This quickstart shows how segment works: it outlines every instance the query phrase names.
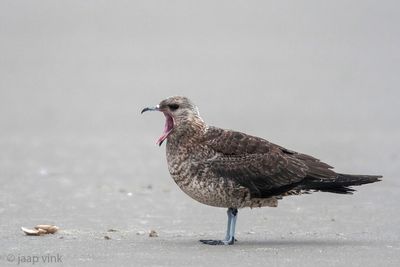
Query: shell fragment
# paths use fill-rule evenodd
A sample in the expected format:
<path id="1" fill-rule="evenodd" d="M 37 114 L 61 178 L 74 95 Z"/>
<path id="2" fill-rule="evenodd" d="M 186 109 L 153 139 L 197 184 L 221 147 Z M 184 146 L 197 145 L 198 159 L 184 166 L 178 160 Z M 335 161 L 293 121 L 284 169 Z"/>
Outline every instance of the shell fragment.
<path id="1" fill-rule="evenodd" d="M 35 229 L 30 229 L 23 227 L 21 227 L 21 229 L 26 235 L 37 236 L 43 235 L 46 234 L 52 234 L 56 233 L 59 229 L 57 226 L 51 225 L 38 225 L 33 228 Z"/>
<path id="2" fill-rule="evenodd" d="M 56 226 L 52 225 L 39 225 L 35 226 L 35 229 L 39 230 L 41 229 L 45 231 L 47 232 L 45 233 L 49 233 L 53 234 L 59 230 L 60 229 Z"/>

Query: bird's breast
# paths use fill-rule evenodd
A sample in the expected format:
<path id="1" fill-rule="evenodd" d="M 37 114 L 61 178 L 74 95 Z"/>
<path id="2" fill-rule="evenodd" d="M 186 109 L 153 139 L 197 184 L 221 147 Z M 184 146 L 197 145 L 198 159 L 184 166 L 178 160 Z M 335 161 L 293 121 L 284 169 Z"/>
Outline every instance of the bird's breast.
<path id="1" fill-rule="evenodd" d="M 210 170 L 208 165 L 204 163 L 204 158 L 212 157 L 214 155 L 204 155 L 204 152 L 200 148 L 195 151 L 188 151 L 184 148 L 178 149 L 167 149 L 167 159 L 169 171 L 172 177 L 181 190 L 185 192 L 189 196 L 197 201 L 207 205 L 221 207 L 238 207 L 241 205 L 241 201 L 247 196 L 249 190 L 242 188 L 233 181 L 215 174 Z"/>

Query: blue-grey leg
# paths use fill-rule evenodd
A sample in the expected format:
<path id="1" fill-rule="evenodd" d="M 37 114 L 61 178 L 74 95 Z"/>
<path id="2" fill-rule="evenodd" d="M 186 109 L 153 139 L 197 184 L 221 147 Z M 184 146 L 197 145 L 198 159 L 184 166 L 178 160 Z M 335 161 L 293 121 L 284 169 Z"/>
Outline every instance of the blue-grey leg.
<path id="1" fill-rule="evenodd" d="M 229 240 L 230 234 L 231 223 L 232 219 L 232 215 L 230 209 L 228 209 L 227 212 L 228 219 L 227 224 L 227 228 L 225 238 L 225 240 Z"/>
<path id="2" fill-rule="evenodd" d="M 229 208 L 227 212 L 228 218 L 227 230 L 226 235 L 224 240 L 200 240 L 201 243 L 212 245 L 233 245 L 235 241 L 236 241 L 234 236 L 235 234 L 235 230 L 236 222 L 238 211 L 236 208 Z"/>

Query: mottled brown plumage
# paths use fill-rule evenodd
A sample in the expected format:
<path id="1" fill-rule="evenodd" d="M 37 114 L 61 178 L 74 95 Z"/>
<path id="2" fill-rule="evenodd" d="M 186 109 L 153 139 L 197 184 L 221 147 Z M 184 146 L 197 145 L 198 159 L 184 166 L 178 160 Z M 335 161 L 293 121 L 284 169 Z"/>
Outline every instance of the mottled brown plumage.
<path id="1" fill-rule="evenodd" d="M 340 174 L 333 171 L 333 167 L 311 156 L 295 152 L 269 142 L 261 138 L 234 131 L 208 126 L 202 119 L 196 106 L 188 98 L 179 96 L 165 99 L 156 108 L 147 108 L 142 111 L 157 110 L 163 112 L 166 117 L 166 125 L 163 136 L 157 141 L 160 145 L 167 138 L 166 150 L 169 172 L 176 183 L 187 195 L 204 204 L 212 206 L 230 208 L 236 218 L 237 209 L 247 207 L 277 206 L 277 200 L 285 196 L 314 191 L 324 191 L 338 193 L 350 193 L 354 191 L 349 186 L 375 182 L 382 176 L 354 175 Z M 224 244 L 233 242 L 233 233 L 228 240 L 220 241 Z"/>

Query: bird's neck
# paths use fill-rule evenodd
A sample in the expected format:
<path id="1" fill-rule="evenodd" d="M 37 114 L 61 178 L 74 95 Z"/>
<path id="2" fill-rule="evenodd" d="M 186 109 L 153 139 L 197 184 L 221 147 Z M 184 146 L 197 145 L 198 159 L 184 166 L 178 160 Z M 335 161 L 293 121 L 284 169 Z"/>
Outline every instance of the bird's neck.
<path id="1" fill-rule="evenodd" d="M 176 126 L 173 133 L 168 137 L 168 142 L 177 145 L 183 145 L 192 143 L 202 139 L 207 129 L 207 125 L 201 117 L 196 115 L 197 116 L 191 116 L 179 121 Z"/>

